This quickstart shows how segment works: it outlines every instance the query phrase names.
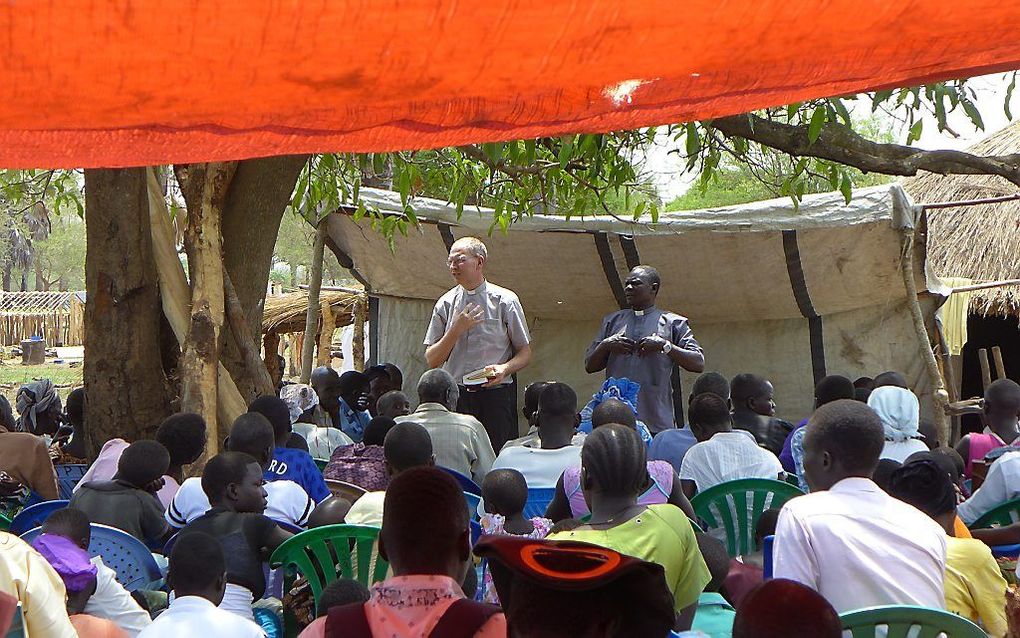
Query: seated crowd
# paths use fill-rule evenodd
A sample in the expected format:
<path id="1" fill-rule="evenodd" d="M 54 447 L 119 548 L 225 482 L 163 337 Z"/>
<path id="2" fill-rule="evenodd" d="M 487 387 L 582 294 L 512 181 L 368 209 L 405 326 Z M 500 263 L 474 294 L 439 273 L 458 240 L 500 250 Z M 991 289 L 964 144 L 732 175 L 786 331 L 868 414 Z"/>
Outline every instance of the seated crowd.
<path id="1" fill-rule="evenodd" d="M 796 425 L 777 416 L 773 384 L 758 375 L 702 373 L 687 400 L 687 425 L 651 435 L 628 401 L 609 396 L 581 409 L 575 389 L 558 381 L 533 383 L 523 393 L 527 432 L 495 451 L 481 422 L 457 411 L 459 385 L 443 369 L 428 370 L 418 381 L 416 406 L 402 390 L 403 374 L 390 363 L 339 375 L 330 367 L 315 369 L 307 386 L 278 380 L 279 396 L 260 396 L 233 423 L 219 453 L 205 458 L 211 428 L 198 414 L 175 414 L 153 428 L 151 440 L 106 440 L 63 509 L 58 507 L 27 540 L 0 531 L 0 626 L 16 604 L 31 636 L 182 636 L 212 629 L 218 637 L 281 635 L 285 607 L 305 638 L 341 636 L 699 636 L 718 637 L 841 636 L 840 614 L 876 605 L 914 605 L 951 612 L 977 623 L 989 636 L 1007 636 L 1007 583 L 990 546 L 1020 543 L 1020 523 L 970 531 L 967 527 L 1001 503 L 1020 497 L 1020 454 L 1010 449 L 1020 438 L 1020 385 L 1005 379 L 990 384 L 983 400 L 984 432 L 968 434 L 953 448 L 942 447 L 920 418 L 919 402 L 902 375 L 890 371 L 871 379 L 827 376 L 814 387 L 814 412 Z M 19 418 L 0 395 L 0 495 L 6 504 L 58 499 L 55 465 L 85 461 L 84 392 L 69 392 L 65 409 L 51 383 L 41 380 L 19 390 Z M 267 566 L 274 551 L 305 530 L 340 524 L 377 528 L 377 558 L 389 564 L 385 578 L 372 584 L 325 573 L 326 587 L 312 600 L 304 577 L 284 588 Z M 723 528 L 707 520 L 701 505 L 734 480 L 792 482 L 806 493 L 761 509 L 726 513 L 754 531 L 748 546 L 735 553 Z M 95 525 L 110 526 L 138 540 L 163 568 L 164 578 L 130 593 L 100 556 L 89 555 Z M 991 459 L 983 484 L 971 494 L 969 478 Z"/>

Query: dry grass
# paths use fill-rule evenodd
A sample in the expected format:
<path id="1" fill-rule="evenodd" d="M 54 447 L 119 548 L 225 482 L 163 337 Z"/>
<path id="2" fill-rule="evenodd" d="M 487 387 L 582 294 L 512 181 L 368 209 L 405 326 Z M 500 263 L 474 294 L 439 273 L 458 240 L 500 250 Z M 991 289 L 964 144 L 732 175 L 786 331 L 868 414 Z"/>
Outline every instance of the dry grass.
<path id="1" fill-rule="evenodd" d="M 308 295 L 306 290 L 278 296 L 271 296 L 266 298 L 263 316 L 263 332 L 275 331 L 281 333 L 304 332 Z M 336 327 L 352 324 L 354 305 L 365 295 L 336 291 L 321 291 L 319 300 L 328 300 L 333 311 Z"/>
<path id="2" fill-rule="evenodd" d="M 938 276 L 966 277 L 978 282 L 1020 278 L 1020 200 L 1001 203 L 951 208 L 928 211 L 928 262 Z M 916 203 L 927 204 L 1008 196 L 1020 192 L 1016 186 L 1001 177 L 963 175 L 943 176 L 926 173 L 918 177 L 905 180 L 902 185 Z M 974 313 L 1007 316 L 1020 315 L 1020 287 L 1009 286 L 977 291 L 971 296 L 970 309 Z M 1004 155 L 1020 153 L 1020 122 L 1016 122 L 967 149 L 977 155 Z"/>

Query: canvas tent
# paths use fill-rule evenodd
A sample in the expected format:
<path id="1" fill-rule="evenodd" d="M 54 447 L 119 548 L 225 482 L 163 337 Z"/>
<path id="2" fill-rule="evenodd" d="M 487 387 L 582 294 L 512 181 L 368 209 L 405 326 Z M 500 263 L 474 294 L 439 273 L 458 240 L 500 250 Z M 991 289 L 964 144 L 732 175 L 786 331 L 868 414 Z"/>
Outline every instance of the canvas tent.
<path id="1" fill-rule="evenodd" d="M 453 285 L 444 260 L 453 239 L 468 235 L 482 236 L 489 250 L 488 277 L 516 291 L 521 299 L 534 339 L 534 363 L 520 375 L 521 385 L 537 379 L 558 379 L 573 385 L 583 400 L 599 386 L 603 376 L 585 374 L 582 359 L 604 316 L 623 304 L 621 283 L 630 267 L 642 262 L 658 267 L 663 277 L 659 306 L 687 315 L 706 354 L 706 367 L 729 376 L 747 371 L 765 374 L 775 382 L 781 415 L 796 420 L 810 413 L 815 380 L 826 374 L 871 375 L 891 368 L 905 372 L 930 413 L 931 379 L 926 373 L 900 267 L 903 231 L 912 232 L 920 210 L 912 206 L 899 185 L 856 191 L 849 206 L 838 193 L 809 196 L 796 209 L 787 198 L 725 208 L 663 214 L 656 226 L 626 223 L 609 217 L 588 217 L 583 220 L 537 216 L 514 223 L 507 232 L 488 235 L 492 221 L 491 210 L 465 212 L 461 220 L 445 202 L 418 199 L 413 202 L 421 226 L 395 238 L 394 252 L 366 220 L 357 221 L 347 212 L 329 216 L 329 233 L 342 264 L 350 266 L 370 294 L 372 358 L 402 364 L 409 391 L 425 365 L 422 341 L 434 301 Z M 399 194 L 362 189 L 362 197 L 382 211 L 402 211 Z M 918 292 L 939 287 L 925 275 L 923 234 L 913 251 Z M 922 294 L 924 316 L 931 320 L 935 298 Z"/>

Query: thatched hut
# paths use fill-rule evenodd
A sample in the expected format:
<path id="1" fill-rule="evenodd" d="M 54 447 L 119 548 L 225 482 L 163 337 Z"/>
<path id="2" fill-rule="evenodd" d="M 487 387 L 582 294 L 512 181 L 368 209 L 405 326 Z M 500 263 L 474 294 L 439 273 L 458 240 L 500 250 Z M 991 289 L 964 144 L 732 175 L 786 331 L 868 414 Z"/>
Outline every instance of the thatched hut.
<path id="1" fill-rule="evenodd" d="M 263 345 L 268 359 L 268 353 L 280 351 L 280 337 L 287 334 L 296 336 L 291 347 L 292 369 L 296 361 L 293 356 L 299 352 L 304 335 L 308 305 L 308 290 L 266 297 L 262 325 Z M 330 359 L 332 337 L 335 329 L 354 324 L 356 332 L 364 333 L 364 323 L 367 310 L 367 299 L 364 292 L 353 290 L 321 290 L 320 295 L 320 311 L 316 339 L 319 346 L 318 364 L 326 364 Z M 355 359 L 363 361 L 365 354 L 356 347 L 354 354 Z M 355 347 L 364 340 L 354 339 Z"/>
<path id="2" fill-rule="evenodd" d="M 43 337 L 48 345 L 74 346 L 84 344 L 84 292 L 10 292 L 0 291 L 0 345 L 6 346 L 19 345 L 21 341 L 36 335 Z"/>
<path id="3" fill-rule="evenodd" d="M 993 285 L 1020 277 L 1020 188 L 1000 177 L 984 175 L 944 175 L 926 174 L 905 181 L 903 186 L 915 202 L 926 205 L 928 229 L 928 266 L 941 278 L 968 278 L 974 285 L 987 284 L 992 286 L 969 292 L 966 344 L 961 355 L 953 358 L 962 397 L 980 396 L 982 390 L 981 373 L 976 352 L 981 348 L 1002 347 L 1007 376 L 1020 381 L 1020 285 Z M 977 155 L 1007 155 L 1020 153 L 1020 121 L 989 136 L 967 149 Z M 931 205 L 953 203 L 958 205 L 944 207 Z"/>

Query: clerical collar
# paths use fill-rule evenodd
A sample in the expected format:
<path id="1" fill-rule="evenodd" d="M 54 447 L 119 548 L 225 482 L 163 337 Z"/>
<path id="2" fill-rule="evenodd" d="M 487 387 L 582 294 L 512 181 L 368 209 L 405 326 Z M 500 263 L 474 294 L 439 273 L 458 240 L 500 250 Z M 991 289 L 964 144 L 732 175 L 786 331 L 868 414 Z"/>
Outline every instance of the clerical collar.
<path id="1" fill-rule="evenodd" d="M 644 310 L 632 310 L 633 313 L 637 316 L 643 316 L 648 313 L 656 309 L 655 308 L 654 304 L 653 306 L 648 308 Z"/>
<path id="2" fill-rule="evenodd" d="M 470 295 L 474 295 L 478 293 L 483 290 L 486 284 L 486 280 L 482 279 L 484 280 L 473 290 L 469 290 L 461 286 L 464 290 L 466 294 Z"/>

